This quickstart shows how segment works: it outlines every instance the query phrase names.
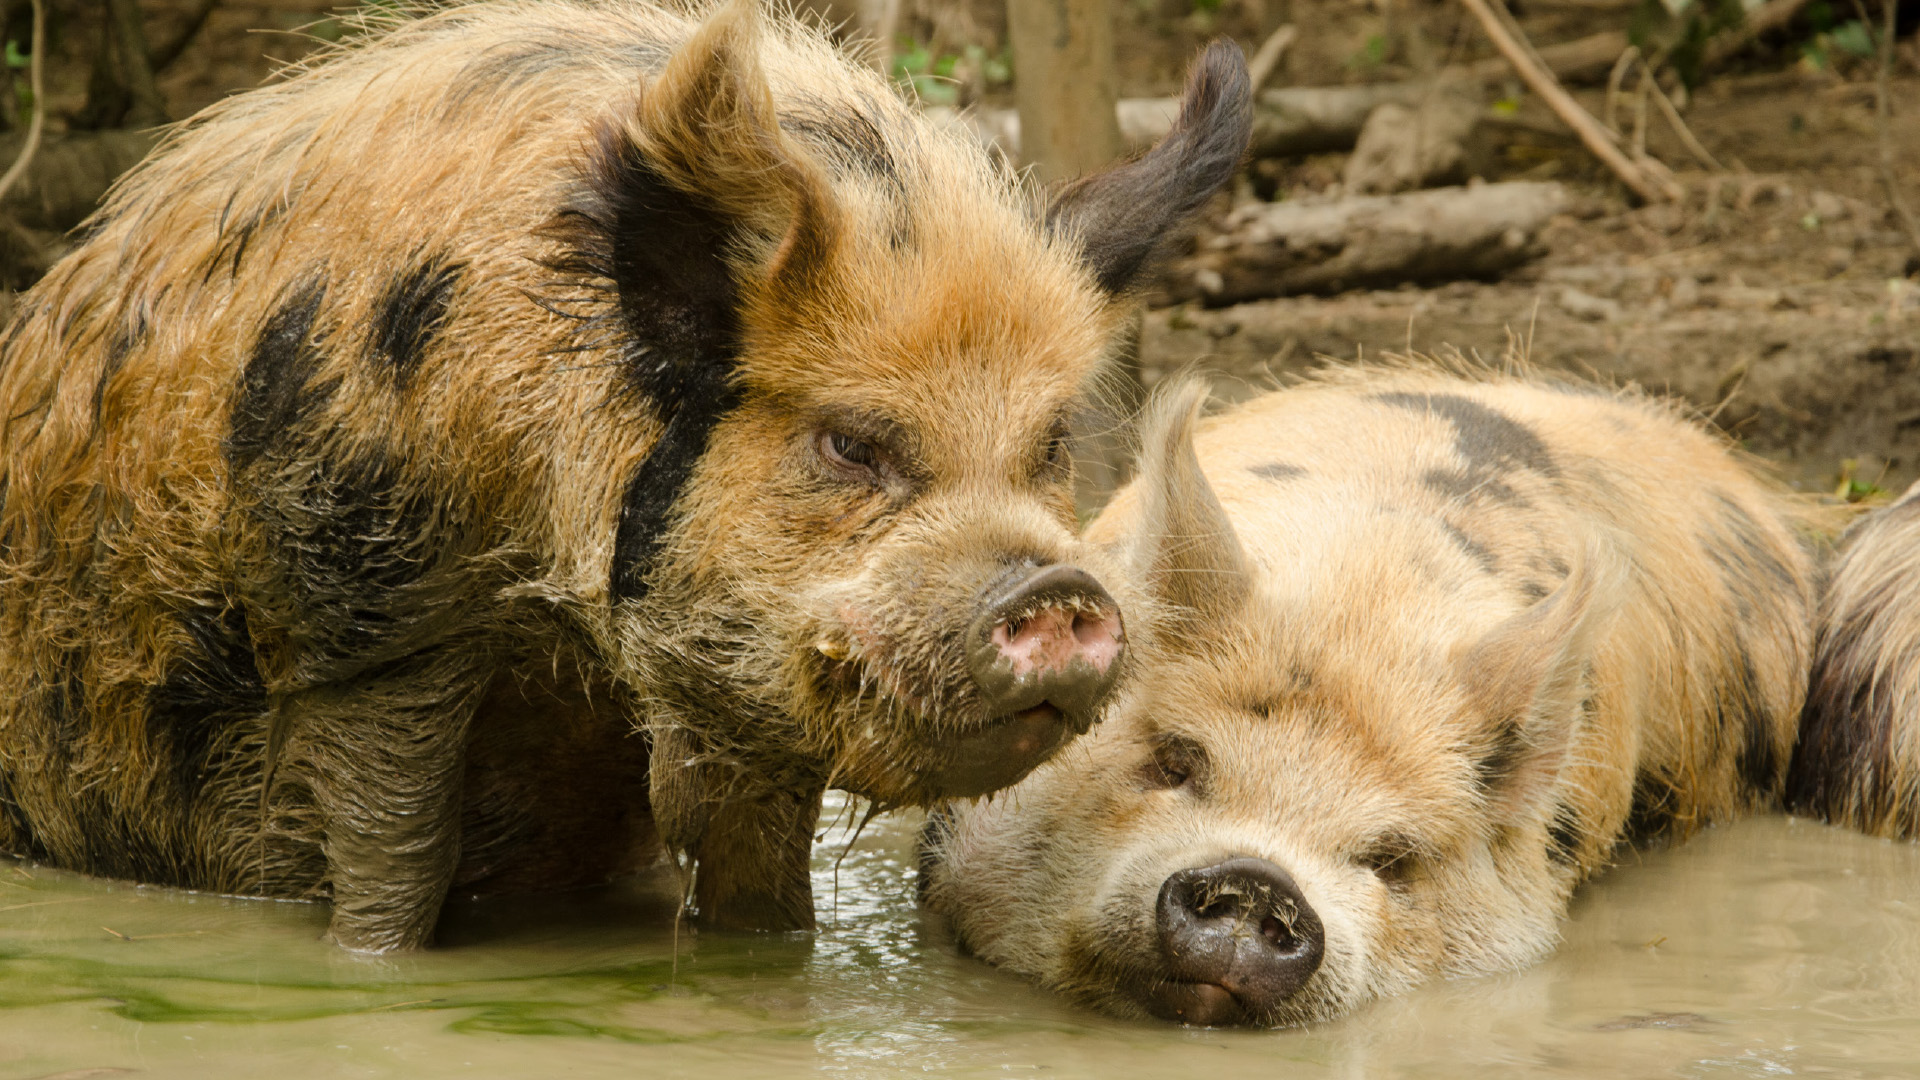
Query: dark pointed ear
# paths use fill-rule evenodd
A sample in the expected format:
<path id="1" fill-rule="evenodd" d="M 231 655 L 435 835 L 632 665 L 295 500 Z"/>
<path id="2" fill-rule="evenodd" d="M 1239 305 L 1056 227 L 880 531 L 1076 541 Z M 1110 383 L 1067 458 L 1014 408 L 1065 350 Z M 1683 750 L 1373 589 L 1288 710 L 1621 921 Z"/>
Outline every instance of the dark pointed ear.
<path id="1" fill-rule="evenodd" d="M 765 30 L 758 0 L 732 0 L 715 10 L 644 87 L 633 115 L 601 129 L 589 179 L 603 207 L 621 293 L 645 294 L 658 319 L 640 311 L 642 338 L 679 329 L 731 337 L 738 288 L 803 287 L 811 282 L 829 256 L 839 229 L 838 209 L 820 169 L 782 133 L 760 57 Z M 737 252 L 760 257 L 757 272 L 736 283 L 727 257 Z"/>
<path id="2" fill-rule="evenodd" d="M 1516 817 L 1540 805 L 1552 792 L 1584 713 L 1593 656 L 1617 602 L 1618 577 L 1611 554 L 1595 542 L 1576 553 L 1567 579 L 1551 595 L 1511 617 L 1456 653 L 1454 663 L 1471 708 L 1482 721 L 1473 754 L 1480 786 L 1495 810 Z"/>
<path id="3" fill-rule="evenodd" d="M 1169 133 L 1142 157 L 1068 184 L 1048 209 L 1045 220 L 1050 231 L 1069 237 L 1080 245 L 1086 263 L 1105 292 L 1116 296 L 1130 288 L 1166 233 L 1189 216 L 1231 177 L 1249 146 L 1252 120 L 1251 87 L 1243 54 L 1238 46 L 1223 39 L 1208 46 L 1190 71 L 1179 115 Z"/>
<path id="4" fill-rule="evenodd" d="M 1180 381 L 1154 397 L 1143 420 L 1138 484 L 1140 516 L 1132 559 L 1135 573 L 1190 631 L 1223 623 L 1239 611 L 1251 589 L 1252 577 L 1248 561 L 1228 518 L 1198 463 L 1193 441 L 1198 415 L 1208 395 L 1208 386 L 1196 379 Z"/>

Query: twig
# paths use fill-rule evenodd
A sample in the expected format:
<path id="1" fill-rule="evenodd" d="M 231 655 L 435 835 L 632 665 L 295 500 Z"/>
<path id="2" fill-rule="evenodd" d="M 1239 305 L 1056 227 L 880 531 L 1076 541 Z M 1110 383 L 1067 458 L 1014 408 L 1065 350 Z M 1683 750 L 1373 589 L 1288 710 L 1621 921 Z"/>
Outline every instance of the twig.
<path id="1" fill-rule="evenodd" d="M 72 898 L 32 902 L 0 907 L 0 913 L 39 907 L 78 902 L 87 899 L 85 896 Z"/>
<path id="2" fill-rule="evenodd" d="M 1258 91 L 1272 75 L 1286 51 L 1297 38 L 1297 28 L 1292 24 L 1284 24 L 1268 36 L 1249 63 L 1248 68 L 1252 90 Z"/>
<path id="3" fill-rule="evenodd" d="M 1528 51 L 1494 13 L 1486 0 L 1460 0 L 1479 22 L 1496 47 L 1526 82 L 1578 136 L 1586 147 L 1605 164 L 1636 194 L 1648 202 L 1677 201 L 1685 194 L 1675 184 L 1659 184 L 1643 169 L 1625 156 L 1607 131 L 1559 85 L 1552 75 L 1533 60 Z"/>
<path id="4" fill-rule="evenodd" d="M 1647 85 L 1652 81 L 1651 71 L 1642 63 L 1639 77 L 1636 81 L 1634 108 L 1634 124 L 1628 151 L 1632 159 L 1637 162 L 1646 159 L 1647 109 L 1650 93 Z"/>
<path id="5" fill-rule="evenodd" d="M 1624 79 L 1641 55 L 1638 46 L 1629 45 L 1620 55 L 1610 72 L 1608 80 L 1603 113 L 1603 125 L 1618 137 L 1620 130 L 1617 120 L 1617 105 Z"/>
<path id="6" fill-rule="evenodd" d="M 1682 118 L 1676 106 L 1653 77 L 1653 73 L 1650 69 L 1647 73 L 1654 97 L 1668 123 L 1689 151 L 1702 164 L 1714 172 L 1725 172 L 1724 168 L 1694 135 Z"/>
<path id="7" fill-rule="evenodd" d="M 156 127 L 167 122 L 165 106 L 154 80 L 154 70 L 146 42 L 142 18 L 135 0 L 107 0 L 109 31 L 112 35 L 131 100 L 125 125 L 134 128 Z"/>
<path id="8" fill-rule="evenodd" d="M 1920 223 L 1906 202 L 1898 182 L 1891 134 L 1891 107 L 1889 93 L 1889 83 L 1896 33 L 1896 0 L 1882 0 L 1884 11 L 1884 25 L 1880 47 L 1880 62 L 1876 85 L 1876 118 L 1880 178 L 1894 212 L 1907 236 L 1916 258 L 1920 258 Z"/>
<path id="9" fill-rule="evenodd" d="M 197 930 L 150 934 L 130 935 L 103 925 L 101 929 L 121 940 L 130 942 L 203 935 L 211 932 L 207 930 Z"/>
<path id="10" fill-rule="evenodd" d="M 31 39 L 30 87 L 33 100 L 33 110 L 26 139 L 20 154 L 4 175 L 0 175 L 0 201 L 4 200 L 6 195 L 26 170 L 40 145 L 45 119 L 45 105 L 43 75 L 43 61 L 45 46 L 45 22 L 43 6 L 44 0 L 32 0 L 33 21 Z"/>
<path id="11" fill-rule="evenodd" d="M 153 48 L 151 59 L 152 70 L 157 75 L 166 71 L 179 57 L 203 29 L 220 0 L 198 0 L 197 4 L 189 13 L 187 20 L 171 38 Z"/>

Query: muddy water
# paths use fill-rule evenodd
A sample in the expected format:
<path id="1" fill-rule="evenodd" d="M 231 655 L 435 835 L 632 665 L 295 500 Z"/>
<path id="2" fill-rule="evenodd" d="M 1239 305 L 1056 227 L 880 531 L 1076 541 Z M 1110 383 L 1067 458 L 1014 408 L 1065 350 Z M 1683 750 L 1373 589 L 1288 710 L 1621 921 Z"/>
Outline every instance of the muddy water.
<path id="1" fill-rule="evenodd" d="M 1578 898 L 1555 957 L 1516 975 L 1442 984 L 1327 1026 L 1288 1032 L 1193 1031 L 1108 1020 L 1081 1012 L 956 953 L 942 929 L 913 908 L 912 820 L 879 821 L 849 850 L 842 830 L 821 845 L 814 879 L 824 927 L 817 938 L 673 934 L 671 888 L 664 880 L 542 901 L 453 905 L 438 951 L 384 963 L 345 956 L 319 941 L 323 909 L 138 888 L 0 861 L 0 1080 L 46 1077 L 627 1077 L 890 1076 L 1472 1076 L 1920 1076 L 1920 846 L 1880 842 L 1804 822 L 1772 817 L 1712 831 L 1677 850 L 1629 857 Z"/>

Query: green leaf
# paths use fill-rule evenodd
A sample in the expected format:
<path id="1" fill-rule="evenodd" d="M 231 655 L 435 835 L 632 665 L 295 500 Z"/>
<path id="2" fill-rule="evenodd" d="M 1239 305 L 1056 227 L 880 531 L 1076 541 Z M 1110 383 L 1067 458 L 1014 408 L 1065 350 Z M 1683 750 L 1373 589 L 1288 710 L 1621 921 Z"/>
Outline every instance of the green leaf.
<path id="1" fill-rule="evenodd" d="M 1832 44 L 1842 50 L 1855 56 L 1866 57 L 1874 55 L 1876 46 L 1873 33 L 1864 23 L 1856 19 L 1843 24 L 1831 32 L 1830 39 Z"/>

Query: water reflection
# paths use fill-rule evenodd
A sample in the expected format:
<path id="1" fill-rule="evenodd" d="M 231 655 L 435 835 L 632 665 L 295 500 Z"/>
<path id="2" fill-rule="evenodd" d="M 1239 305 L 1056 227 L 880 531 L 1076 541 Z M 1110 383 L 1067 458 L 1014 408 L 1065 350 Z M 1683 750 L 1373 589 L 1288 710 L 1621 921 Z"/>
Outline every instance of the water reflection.
<path id="1" fill-rule="evenodd" d="M 1920 849 L 1775 817 L 1710 832 L 1676 851 L 1631 856 L 1577 899 L 1561 950 L 1545 965 L 1504 977 L 1443 984 L 1321 1028 L 1277 1033 L 1189 1031 L 1092 1017 L 957 953 L 942 928 L 913 907 L 912 820 L 878 820 L 839 862 L 847 831 L 835 828 L 816 859 L 818 937 L 674 933 L 674 885 L 666 875 L 588 894 L 451 906 L 439 950 L 377 962 L 347 956 L 319 941 L 326 912 L 310 905 L 239 901 L 97 881 L 0 862 L 0 1080 L 65 1074 L 203 1077 L 679 1076 L 900 1075 L 1188 1076 L 1243 1069 L 1315 1076 L 1920 1075 Z"/>

